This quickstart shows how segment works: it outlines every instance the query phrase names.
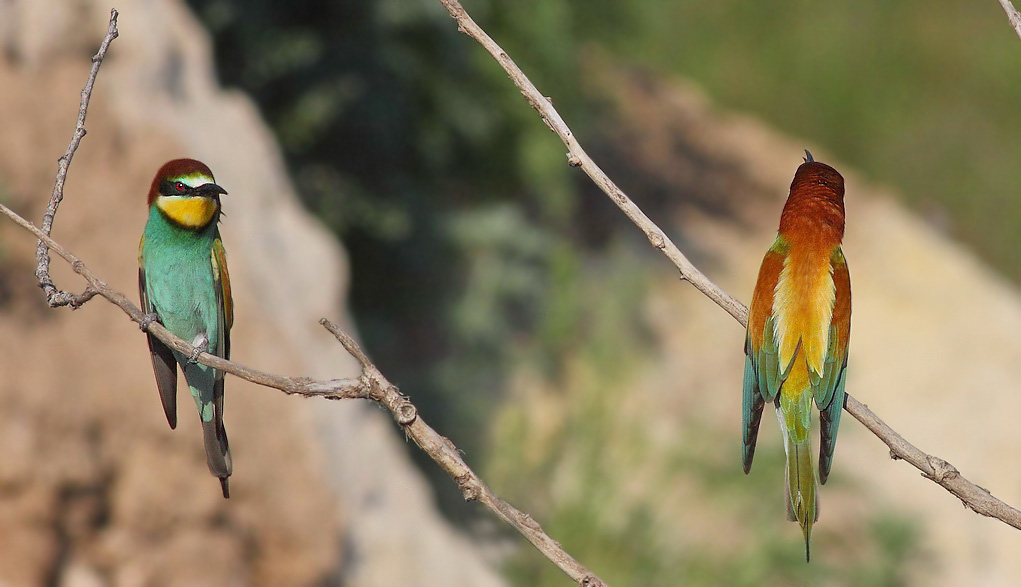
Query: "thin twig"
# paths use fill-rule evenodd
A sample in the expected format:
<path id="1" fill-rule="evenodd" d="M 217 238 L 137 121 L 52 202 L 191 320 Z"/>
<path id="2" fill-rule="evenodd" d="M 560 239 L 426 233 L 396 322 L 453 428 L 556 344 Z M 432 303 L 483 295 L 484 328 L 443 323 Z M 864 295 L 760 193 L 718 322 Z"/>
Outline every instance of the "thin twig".
<path id="1" fill-rule="evenodd" d="M 540 551 L 581 585 L 592 587 L 606 586 L 601 580 L 577 562 L 555 541 L 547 535 L 536 521 L 495 494 L 462 459 L 456 446 L 425 423 L 417 414 L 416 408 L 371 364 L 352 339 L 327 320 L 320 321 L 363 366 L 362 378 L 367 379 L 377 394 L 370 398 L 385 406 L 402 426 L 409 437 L 438 464 L 458 485 L 466 501 L 479 501 L 519 532 Z"/>
<path id="2" fill-rule="evenodd" d="M 734 317 L 743 326 L 747 326 L 747 308 L 717 286 L 689 262 L 662 230 L 645 215 L 606 175 L 586 154 L 572 132 L 552 105 L 552 101 L 543 96 L 500 46 L 473 21 L 457 0 L 439 0 L 456 21 L 460 30 L 482 45 L 500 65 L 549 128 L 560 137 L 568 149 L 568 163 L 574 167 L 580 167 L 647 236 L 651 244 L 671 260 L 685 279 Z M 946 489 L 961 500 L 965 506 L 980 514 L 998 519 L 1021 530 L 1021 512 L 991 495 L 989 491 L 967 480 L 949 463 L 918 449 L 887 425 L 866 406 L 848 394 L 844 408 L 889 447 L 893 456 L 902 459 L 916 467 L 923 475 Z M 1020 21 L 1015 21 L 1016 10 L 1009 6 L 1008 14 L 1021 37 Z M 1009 0 L 1000 0 L 1006 10 L 1010 4 Z"/>
<path id="3" fill-rule="evenodd" d="M 926 453 L 908 442 L 862 403 L 848 394 L 844 408 L 890 447 L 891 458 L 904 460 L 920 470 L 923 476 L 938 484 L 961 500 L 964 506 L 979 514 L 1000 520 L 1016 528 L 1021 529 L 1021 512 L 1008 504 L 996 498 L 987 490 L 963 477 L 954 466 L 940 458 Z"/>
<path id="4" fill-rule="evenodd" d="M 1010 23 L 1019 37 L 1021 39 L 1021 13 L 1015 8 L 1010 0 L 998 0 L 1006 13 Z"/>
<path id="5" fill-rule="evenodd" d="M 96 55 L 92 59 L 92 66 L 86 83 L 82 90 L 79 110 L 75 129 L 65 154 L 58 161 L 58 169 L 52 193 L 42 220 L 41 231 L 47 236 L 52 233 L 52 226 L 58 207 L 62 200 L 65 181 L 71 161 L 82 139 L 86 135 L 85 120 L 94 84 L 103 60 L 111 43 L 119 34 L 117 26 L 118 13 L 117 9 L 111 9 L 107 32 Z M 95 296 L 97 292 L 88 288 L 81 294 L 74 294 L 60 290 L 54 284 L 49 273 L 50 259 L 46 245 L 40 239 L 36 254 L 37 263 L 36 276 L 40 286 L 45 292 L 48 305 L 52 307 L 69 306 L 75 310 Z"/>

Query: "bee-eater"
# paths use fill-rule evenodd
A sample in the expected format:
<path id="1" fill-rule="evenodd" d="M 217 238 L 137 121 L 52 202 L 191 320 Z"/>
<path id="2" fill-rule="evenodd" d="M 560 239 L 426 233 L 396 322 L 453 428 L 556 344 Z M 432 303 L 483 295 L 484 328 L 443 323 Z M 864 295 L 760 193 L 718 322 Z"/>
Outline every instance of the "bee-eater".
<path id="1" fill-rule="evenodd" d="M 159 321 L 173 334 L 192 343 L 198 349 L 191 357 L 174 351 L 152 335 L 147 335 L 156 381 L 165 414 L 172 430 L 177 425 L 177 365 L 181 367 L 199 413 L 209 471 L 220 480 L 223 497 L 229 498 L 228 479 L 232 472 L 231 458 L 223 422 L 224 373 L 196 362 L 199 349 L 229 360 L 230 350 L 229 332 L 233 322 L 232 299 L 224 249 L 218 230 L 221 209 L 220 196 L 228 193 L 215 183 L 212 171 L 204 164 L 194 159 L 175 159 L 164 164 L 155 175 L 148 195 L 149 215 L 139 247 L 139 286 L 142 308 L 149 321 Z"/>
<path id="2" fill-rule="evenodd" d="M 845 223 L 843 178 L 833 167 L 815 161 L 807 150 L 805 161 L 796 172 L 781 216 L 777 238 L 764 257 L 750 307 L 745 348 L 746 355 L 743 394 L 743 466 L 746 474 L 750 471 L 764 402 L 773 402 L 784 438 L 786 458 L 786 501 L 788 520 L 799 522 L 805 538 L 806 562 L 810 556 L 810 533 L 818 514 L 815 475 L 810 438 L 813 399 L 820 412 L 819 482 L 825 484 L 830 471 L 845 393 L 845 378 L 850 328 L 851 300 L 849 273 L 841 248 Z"/>

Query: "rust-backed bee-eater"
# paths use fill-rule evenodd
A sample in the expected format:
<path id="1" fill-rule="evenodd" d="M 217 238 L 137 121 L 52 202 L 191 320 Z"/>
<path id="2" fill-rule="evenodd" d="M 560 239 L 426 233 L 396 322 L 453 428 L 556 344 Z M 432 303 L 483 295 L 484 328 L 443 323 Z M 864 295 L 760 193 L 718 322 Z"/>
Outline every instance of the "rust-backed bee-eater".
<path id="1" fill-rule="evenodd" d="M 148 196 L 149 215 L 139 247 L 139 285 L 142 308 L 149 320 L 159 321 L 171 332 L 202 350 L 226 359 L 230 356 L 230 330 L 233 320 L 231 292 L 224 248 L 217 227 L 221 212 L 220 197 L 227 192 L 215 183 L 212 172 L 205 164 L 193 159 L 177 159 L 165 163 L 154 176 Z M 232 471 L 231 458 L 223 422 L 224 373 L 196 362 L 195 358 L 174 351 L 152 335 L 147 334 L 156 381 L 164 411 L 171 428 L 177 425 L 177 368 L 180 364 L 199 413 L 209 471 L 220 480 L 223 497 L 229 498 L 228 480 Z"/>
<path id="2" fill-rule="evenodd" d="M 777 238 L 763 259 L 750 307 L 745 347 L 746 357 L 743 392 L 743 466 L 746 474 L 751 467 L 762 410 L 766 402 L 774 403 L 783 436 L 786 455 L 786 499 L 788 519 L 799 522 L 805 538 L 806 560 L 810 558 L 810 533 L 817 518 L 816 477 L 812 459 L 810 434 L 813 400 L 820 411 L 819 483 L 825 483 L 830 471 L 841 414 L 845 399 L 845 378 L 850 327 L 851 295 L 848 268 L 841 249 L 845 221 L 843 178 L 834 168 L 814 160 L 807 150 L 805 162 L 797 169 L 781 218 Z"/>

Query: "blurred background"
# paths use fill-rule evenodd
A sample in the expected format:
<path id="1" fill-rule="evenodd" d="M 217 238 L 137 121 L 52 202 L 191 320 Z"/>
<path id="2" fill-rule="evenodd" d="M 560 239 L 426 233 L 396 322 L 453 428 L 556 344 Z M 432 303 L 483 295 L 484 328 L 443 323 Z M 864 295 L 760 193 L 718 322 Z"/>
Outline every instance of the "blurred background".
<path id="1" fill-rule="evenodd" d="M 800 530 L 783 516 L 782 443 L 771 417 L 763 423 L 754 471 L 745 477 L 738 462 L 743 331 L 729 316 L 691 288 L 581 172 L 567 166 L 564 149 L 485 51 L 463 35 L 437 1 L 124 0 L 120 32 L 97 84 L 87 138 L 74 164 L 55 236 L 129 296 L 148 180 L 165 158 L 192 155 L 208 162 L 226 189 L 224 229 L 239 310 L 234 359 L 270 370 L 337 378 L 357 371 L 314 322 L 329 315 L 356 332 L 383 373 L 416 403 L 426 421 L 454 441 L 495 492 L 535 517 L 566 550 L 612 585 L 1010 584 L 1021 572 L 1018 531 L 972 513 L 905 463 L 892 462 L 882 444 L 850 417 L 845 417 L 831 481 L 823 488 L 811 564 L 804 564 Z M 746 302 L 804 147 L 848 178 L 846 247 L 855 295 L 848 390 L 919 447 L 948 460 L 1004 501 L 1021 504 L 1018 371 L 1021 319 L 1019 236 L 1021 44 L 997 3 L 804 1 L 465 0 L 464 6 L 553 102 L 592 156 L 710 278 Z M 456 487 L 372 406 L 302 401 L 230 381 L 227 415 L 235 457 L 234 498 L 223 504 L 204 468 L 196 425 L 165 431 L 141 335 L 101 301 L 74 313 L 46 311 L 31 276 L 33 243 L 6 223 L 0 225 L 0 446 L 0 585 L 568 585 L 569 579 L 478 505 L 465 505 Z M 0 124 L 0 199 L 37 222 L 72 125 L 80 88 L 110 8 L 96 0 L 0 0 Z"/>

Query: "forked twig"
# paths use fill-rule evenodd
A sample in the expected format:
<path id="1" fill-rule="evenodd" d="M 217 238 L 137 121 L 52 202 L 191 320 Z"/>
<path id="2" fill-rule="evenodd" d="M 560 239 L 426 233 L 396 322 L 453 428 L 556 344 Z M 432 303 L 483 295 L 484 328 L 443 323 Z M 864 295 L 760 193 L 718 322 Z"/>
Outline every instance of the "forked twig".
<path id="1" fill-rule="evenodd" d="M 116 9 L 111 9 L 107 32 L 97 52 L 92 59 L 92 66 L 86 83 L 81 92 L 81 99 L 75 129 L 65 154 L 58 161 L 58 169 L 53 189 L 42 221 L 41 230 L 46 236 L 50 235 L 57 210 L 62 200 L 65 181 L 71 161 L 81 141 L 86 134 L 85 121 L 89 103 L 97 75 L 110 45 L 119 35 L 117 24 L 119 14 Z M 97 295 L 96 291 L 87 287 L 82 294 L 75 294 L 57 289 L 49 274 L 50 259 L 46 245 L 40 240 L 36 252 L 37 266 L 35 274 L 40 286 L 44 290 L 48 305 L 53 308 L 67 306 L 76 309 Z"/>

